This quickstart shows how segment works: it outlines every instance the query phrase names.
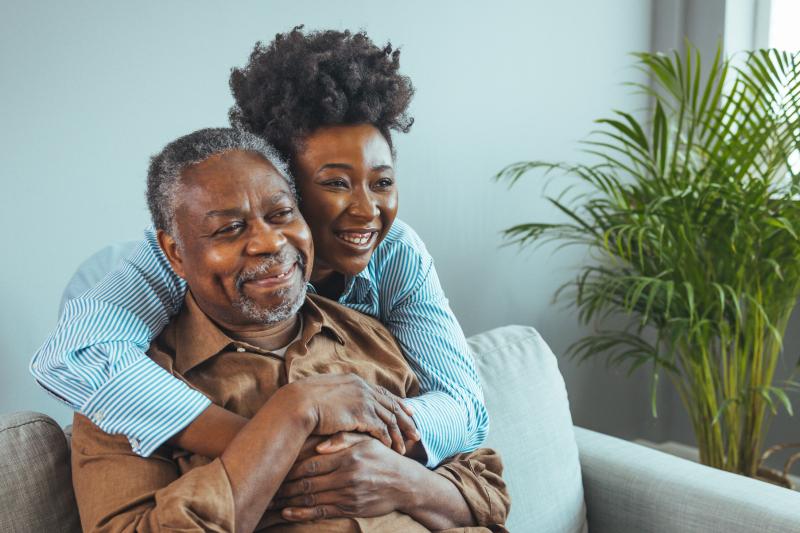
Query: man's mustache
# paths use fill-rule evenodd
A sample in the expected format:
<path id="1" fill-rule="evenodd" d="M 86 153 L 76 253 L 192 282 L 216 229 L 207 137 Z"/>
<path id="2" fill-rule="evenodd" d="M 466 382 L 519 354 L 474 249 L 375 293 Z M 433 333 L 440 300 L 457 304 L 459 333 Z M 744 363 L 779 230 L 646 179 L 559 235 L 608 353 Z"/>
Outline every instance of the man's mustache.
<path id="1" fill-rule="evenodd" d="M 266 274 L 273 268 L 277 266 L 296 262 L 300 268 L 302 273 L 305 273 L 306 260 L 303 253 L 293 249 L 294 250 L 285 250 L 277 254 L 265 255 L 259 264 L 242 271 L 238 275 L 236 279 L 236 286 L 237 290 L 241 289 L 244 283 L 262 277 Z"/>

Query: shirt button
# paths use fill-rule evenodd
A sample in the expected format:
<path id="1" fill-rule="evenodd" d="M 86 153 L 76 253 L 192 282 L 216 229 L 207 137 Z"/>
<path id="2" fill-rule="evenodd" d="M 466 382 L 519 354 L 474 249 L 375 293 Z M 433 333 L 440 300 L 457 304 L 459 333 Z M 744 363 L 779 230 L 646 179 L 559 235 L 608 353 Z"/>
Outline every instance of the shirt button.
<path id="1" fill-rule="evenodd" d="M 131 445 L 134 452 L 138 452 L 140 447 L 140 442 L 138 439 L 134 438 L 130 440 Z"/>
<path id="2" fill-rule="evenodd" d="M 246 349 L 245 348 L 240 346 L 241 347 L 237 347 L 236 350 L 237 352 L 242 353 L 246 351 Z"/>
<path id="3" fill-rule="evenodd" d="M 102 421 L 105 415 L 101 412 L 97 412 L 92 415 L 91 419 L 94 423 L 99 425 Z"/>

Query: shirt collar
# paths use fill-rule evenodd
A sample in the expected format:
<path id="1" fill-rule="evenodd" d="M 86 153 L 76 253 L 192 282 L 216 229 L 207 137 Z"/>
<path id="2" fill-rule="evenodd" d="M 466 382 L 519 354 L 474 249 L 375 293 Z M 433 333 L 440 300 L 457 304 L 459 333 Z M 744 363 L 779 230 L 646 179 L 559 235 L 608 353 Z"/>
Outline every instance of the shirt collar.
<path id="1" fill-rule="evenodd" d="M 374 280 L 369 268 L 366 268 L 354 276 L 346 278 L 345 289 L 339 301 L 364 302 L 367 296 L 370 292 L 370 287 L 374 285 Z"/>
<path id="2" fill-rule="evenodd" d="M 224 351 L 232 345 L 245 346 L 244 343 L 236 341 L 229 336 L 203 312 L 193 297 L 191 291 L 187 291 L 183 308 L 174 320 L 175 342 L 175 370 L 180 374 L 184 374 L 195 367 Z M 323 331 L 331 335 L 339 344 L 345 345 L 343 332 L 314 301 L 317 295 L 308 295 L 300 312 L 303 317 L 303 328 L 301 339 L 306 348 L 312 338 Z"/>

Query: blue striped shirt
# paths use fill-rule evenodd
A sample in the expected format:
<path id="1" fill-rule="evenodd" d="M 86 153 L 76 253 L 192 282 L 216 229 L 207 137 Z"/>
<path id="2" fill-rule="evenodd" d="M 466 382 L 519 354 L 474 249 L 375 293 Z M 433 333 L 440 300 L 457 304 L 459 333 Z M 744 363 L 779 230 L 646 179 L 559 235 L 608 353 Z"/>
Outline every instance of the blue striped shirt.
<path id="1" fill-rule="evenodd" d="M 197 417 L 211 401 L 155 364 L 145 353 L 150 343 L 180 309 L 187 284 L 172 271 L 151 229 L 146 231 L 145 238 L 123 264 L 82 295 L 67 302 L 57 328 L 33 357 L 30 370 L 42 386 L 96 423 L 107 433 L 127 435 L 135 452 L 145 457 Z M 376 249 L 366 269 L 348 281 L 338 302 L 378 319 L 393 333 L 420 382 L 421 396 L 408 400 L 431 468 L 452 454 L 475 449 L 484 441 L 488 430 L 488 417 L 477 372 L 462 331 L 441 288 L 431 257 L 417 233 L 398 219 Z"/>

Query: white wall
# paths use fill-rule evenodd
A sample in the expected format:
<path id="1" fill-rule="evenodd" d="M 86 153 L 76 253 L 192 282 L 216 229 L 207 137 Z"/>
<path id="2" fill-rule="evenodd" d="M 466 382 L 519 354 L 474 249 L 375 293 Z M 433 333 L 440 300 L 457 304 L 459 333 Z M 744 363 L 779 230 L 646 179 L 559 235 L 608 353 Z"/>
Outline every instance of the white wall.
<path id="1" fill-rule="evenodd" d="M 47 412 L 66 424 L 70 413 L 40 390 L 26 371 L 29 358 L 54 325 L 61 290 L 79 262 L 110 241 L 137 238 L 148 220 L 143 197 L 146 158 L 171 139 L 200 127 L 224 125 L 231 100 L 226 82 L 231 66 L 244 64 L 253 43 L 304 22 L 309 28 L 365 28 L 377 43 L 390 39 L 403 48 L 402 67 L 418 88 L 412 110 L 417 120 L 410 134 L 397 138 L 402 217 L 419 231 L 436 259 L 441 279 L 467 335 L 508 323 L 534 324 L 559 354 L 583 333 L 572 313 L 550 303 L 555 288 L 571 277 L 582 258 L 578 249 L 551 254 L 552 246 L 532 253 L 501 247 L 500 230 L 517 222 L 557 219 L 554 210 L 542 197 L 542 181 L 532 179 L 511 191 L 490 179 L 504 165 L 522 159 L 575 160 L 579 142 L 593 127 L 592 121 L 615 108 L 638 110 L 646 103 L 622 83 L 643 80 L 628 53 L 651 47 L 651 5 L 643 0 L 570 1 L 440 2 L 354 1 L 350 2 L 72 1 L 4 2 L 0 3 L 0 204 L 5 235 L 0 273 L 0 349 L 4 364 L 0 379 L 0 411 L 31 409 Z M 646 374 L 631 380 L 606 370 L 600 362 L 578 368 L 562 359 L 576 422 L 615 434 L 657 437 L 660 430 L 649 417 Z"/>

